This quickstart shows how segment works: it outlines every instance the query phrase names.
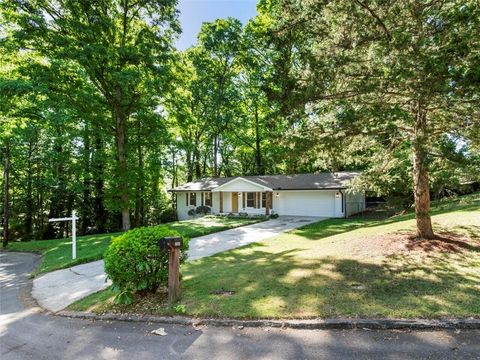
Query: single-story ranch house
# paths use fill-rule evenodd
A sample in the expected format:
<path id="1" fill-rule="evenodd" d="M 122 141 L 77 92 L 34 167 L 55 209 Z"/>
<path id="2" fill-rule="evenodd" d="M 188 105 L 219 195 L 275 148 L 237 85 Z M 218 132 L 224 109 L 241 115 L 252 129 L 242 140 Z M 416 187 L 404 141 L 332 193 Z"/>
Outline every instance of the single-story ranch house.
<path id="1" fill-rule="evenodd" d="M 210 206 L 212 214 L 247 213 L 251 215 L 262 214 L 269 215 L 273 213 L 281 215 L 331 217 L 346 217 L 365 209 L 365 193 L 347 191 L 350 181 L 361 173 L 357 171 L 344 172 L 308 174 L 255 176 L 243 176 L 219 178 L 206 178 L 190 182 L 172 189 L 169 191 L 176 193 L 178 219 L 182 220 L 190 218 L 189 211 L 199 206 Z"/>

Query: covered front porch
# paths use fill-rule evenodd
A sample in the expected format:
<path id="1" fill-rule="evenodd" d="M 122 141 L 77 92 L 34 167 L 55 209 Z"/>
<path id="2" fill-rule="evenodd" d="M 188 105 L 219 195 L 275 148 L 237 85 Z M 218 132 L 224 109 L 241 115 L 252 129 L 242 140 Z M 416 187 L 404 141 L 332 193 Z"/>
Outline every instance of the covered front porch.
<path id="1" fill-rule="evenodd" d="M 211 191 L 212 195 L 217 195 L 219 200 L 219 205 L 218 212 L 221 214 L 228 213 L 245 213 L 255 215 L 255 214 L 270 215 L 272 207 L 273 190 L 267 186 L 263 186 L 249 180 L 242 178 L 237 178 L 220 186 L 219 186 Z"/>
<path id="2" fill-rule="evenodd" d="M 214 193 L 214 197 L 218 197 L 219 204 L 218 209 L 218 214 L 227 214 L 232 213 L 236 214 L 241 213 L 246 213 L 250 215 L 270 215 L 272 207 L 272 192 L 255 192 L 249 191 L 245 192 L 239 191 L 231 192 L 233 191 L 221 191 Z"/>
<path id="3" fill-rule="evenodd" d="M 177 193 L 177 204 L 178 216 L 180 220 L 187 219 L 194 215 L 196 210 L 200 207 L 209 207 L 211 214 L 234 214 L 245 213 L 249 215 L 271 215 L 273 206 L 273 192 L 271 188 L 263 186 L 243 178 L 237 178 L 211 190 L 183 191 Z"/>

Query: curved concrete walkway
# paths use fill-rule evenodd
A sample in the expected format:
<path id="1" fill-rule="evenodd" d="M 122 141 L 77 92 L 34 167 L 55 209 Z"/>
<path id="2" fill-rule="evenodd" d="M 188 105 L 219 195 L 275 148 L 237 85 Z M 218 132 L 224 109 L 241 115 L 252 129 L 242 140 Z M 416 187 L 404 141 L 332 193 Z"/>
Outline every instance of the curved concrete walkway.
<path id="1" fill-rule="evenodd" d="M 53 312 L 58 312 L 78 300 L 107 287 L 111 284 L 106 278 L 103 260 L 79 265 L 66 269 L 54 271 L 34 279 L 32 295 L 41 307 Z M 190 239 L 190 249 L 188 253 L 188 260 L 192 261 L 221 252 L 270 238 L 289 230 L 322 220 L 318 217 L 305 217 L 281 216 L 279 218 L 223 231 L 200 237 Z"/>

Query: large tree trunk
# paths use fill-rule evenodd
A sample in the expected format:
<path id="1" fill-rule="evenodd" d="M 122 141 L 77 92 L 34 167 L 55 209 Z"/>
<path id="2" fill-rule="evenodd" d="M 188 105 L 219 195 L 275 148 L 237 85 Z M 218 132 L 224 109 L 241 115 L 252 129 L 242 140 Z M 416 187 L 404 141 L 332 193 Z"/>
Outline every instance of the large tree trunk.
<path id="1" fill-rule="evenodd" d="M 191 151 L 187 149 L 186 154 L 186 159 L 187 175 L 186 173 L 187 178 L 187 182 L 191 182 L 193 179 L 193 155 Z"/>
<path id="2" fill-rule="evenodd" d="M 83 165 L 83 195 L 82 193 L 83 200 L 81 206 L 81 223 L 80 234 L 86 234 L 91 223 L 90 215 L 91 203 L 91 183 L 90 156 L 91 152 L 90 135 L 90 130 L 87 124 L 85 124 L 84 133 L 84 142 Z"/>
<path id="3" fill-rule="evenodd" d="M 30 241 L 33 237 L 33 217 L 34 211 L 33 188 L 33 179 L 34 173 L 32 157 L 33 159 L 33 142 L 36 138 L 34 137 L 30 139 L 29 144 L 27 163 L 27 184 L 25 206 L 26 204 L 25 221 L 24 223 L 25 227 L 25 238 Z"/>
<path id="4" fill-rule="evenodd" d="M 141 135 L 139 130 L 139 135 L 137 151 L 138 161 L 138 169 L 136 189 L 135 204 L 134 227 L 144 226 L 144 189 L 144 172 L 143 168 L 144 166 L 142 146 L 140 140 Z"/>
<path id="5" fill-rule="evenodd" d="M 9 141 L 7 138 L 5 141 L 5 158 L 3 179 L 4 181 L 4 200 L 3 198 L 4 204 L 3 215 L 4 219 L 3 224 L 3 248 L 7 248 L 9 241 L 9 224 L 10 202 L 9 196 L 10 186 L 9 181 L 10 159 L 10 148 Z"/>
<path id="6" fill-rule="evenodd" d="M 200 151 L 197 144 L 194 150 L 194 163 L 195 179 L 200 179 L 202 176 L 202 172 L 200 155 Z"/>
<path id="7" fill-rule="evenodd" d="M 94 188 L 95 193 L 93 211 L 94 209 L 94 222 L 96 229 L 100 234 L 106 231 L 106 221 L 107 215 L 104 203 L 104 164 L 105 158 L 103 152 L 103 140 L 99 129 L 97 128 L 95 134 L 95 152 L 92 160 Z"/>
<path id="8" fill-rule="evenodd" d="M 53 147 L 54 157 L 54 166 L 53 177 L 55 180 L 55 186 L 52 187 L 49 204 L 48 219 L 66 215 L 65 208 L 67 200 L 66 197 L 66 182 L 65 165 L 63 161 L 63 149 L 60 131 L 57 130 L 55 142 Z M 60 222 L 55 225 L 49 222 L 43 235 L 43 239 L 51 239 L 65 236 L 66 222 Z"/>
<path id="9" fill-rule="evenodd" d="M 122 229 L 124 231 L 128 231 L 131 227 L 130 223 L 129 200 L 129 194 L 126 152 L 125 145 L 126 147 L 126 116 L 121 105 L 121 88 L 116 88 L 116 105 L 114 111 L 116 130 L 117 159 L 118 163 L 118 175 L 121 205 Z"/>
<path id="10" fill-rule="evenodd" d="M 265 170 L 263 164 L 262 156 L 261 151 L 261 141 L 259 125 L 259 121 L 258 106 L 256 101 L 255 103 L 255 154 L 256 170 L 257 174 L 255 175 L 263 175 L 265 174 Z"/>
<path id="11" fill-rule="evenodd" d="M 172 150 L 172 177 L 171 188 L 174 188 L 178 186 L 178 171 L 177 166 L 176 151 L 174 147 Z M 173 205 L 177 204 L 176 203 L 175 198 L 175 194 L 173 191 L 171 194 L 171 200 Z"/>
<path id="12" fill-rule="evenodd" d="M 426 239 L 430 239 L 434 238 L 430 215 L 430 193 L 428 167 L 426 141 L 427 143 L 426 124 L 426 114 L 421 111 L 417 112 L 415 124 L 415 137 L 413 143 L 413 170 L 414 190 L 415 210 L 417 230 L 417 237 Z"/>
<path id="13" fill-rule="evenodd" d="M 218 169 L 218 149 L 219 137 L 217 133 L 213 138 L 213 175 L 214 177 L 218 177 L 219 176 Z"/>

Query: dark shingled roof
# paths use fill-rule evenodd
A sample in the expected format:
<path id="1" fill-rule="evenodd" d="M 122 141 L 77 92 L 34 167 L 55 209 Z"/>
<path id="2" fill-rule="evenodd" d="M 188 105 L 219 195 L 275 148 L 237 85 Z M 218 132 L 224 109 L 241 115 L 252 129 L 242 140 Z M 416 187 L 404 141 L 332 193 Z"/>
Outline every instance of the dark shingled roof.
<path id="1" fill-rule="evenodd" d="M 344 171 L 332 173 L 328 172 L 313 174 L 274 175 L 252 176 L 244 176 L 217 178 L 205 178 L 190 182 L 169 190 L 174 192 L 189 191 L 210 191 L 236 178 L 241 178 L 249 180 L 260 185 L 268 187 L 274 190 L 299 190 L 332 189 L 343 189 L 348 186 L 348 182 L 360 174 L 360 171 Z"/>

